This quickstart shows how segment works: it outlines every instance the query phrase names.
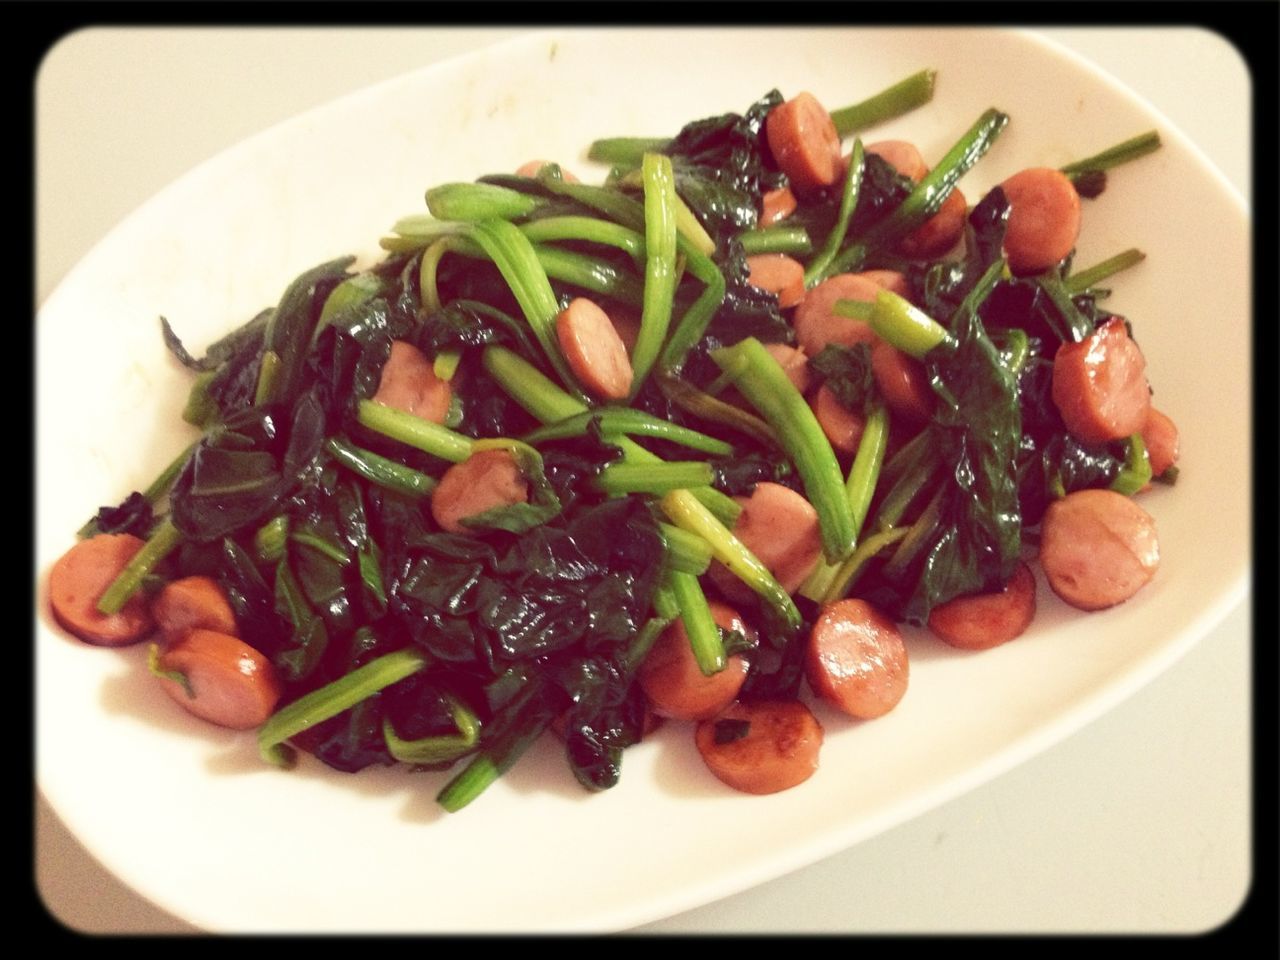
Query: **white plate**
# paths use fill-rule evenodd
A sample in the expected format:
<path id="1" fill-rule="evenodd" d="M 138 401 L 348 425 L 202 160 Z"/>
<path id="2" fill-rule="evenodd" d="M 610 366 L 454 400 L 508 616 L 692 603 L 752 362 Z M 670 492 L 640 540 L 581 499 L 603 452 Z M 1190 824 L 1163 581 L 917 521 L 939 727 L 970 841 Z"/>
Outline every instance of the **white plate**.
<path id="1" fill-rule="evenodd" d="M 1018 644 L 966 657 L 914 635 L 912 690 L 893 715 L 861 726 L 824 714 L 828 735 L 821 772 L 801 789 L 763 799 L 733 795 L 709 778 L 678 727 L 629 752 L 621 786 L 601 797 L 582 794 L 549 744 L 531 755 L 465 813 L 446 818 L 432 802 L 442 778 L 382 770 L 344 777 L 310 761 L 290 775 L 260 767 L 250 736 L 214 730 L 178 714 L 147 678 L 140 649 L 117 653 L 80 646 L 51 628 L 40 596 L 37 648 L 37 771 L 39 786 L 75 834 L 113 871 L 159 905 L 203 928 L 232 931 L 600 930 L 624 928 L 734 892 L 868 837 L 989 778 L 1076 729 L 1168 666 L 1244 595 L 1247 568 L 1248 488 L 1218 484 L 1218 478 L 1248 475 L 1248 325 L 1180 323 L 1204 276 L 1216 277 L 1215 312 L 1248 317 L 1248 223 L 1241 203 L 1185 140 L 1132 97 L 1076 62 L 1022 35 L 823 30 L 753 56 L 757 35 L 732 33 L 732 56 L 713 53 L 724 33 L 617 34 L 602 40 L 571 31 L 516 43 L 373 88 L 285 124 L 205 164 L 148 203 L 97 247 L 46 303 L 37 323 L 38 478 L 37 571 L 40 577 L 93 508 L 147 482 L 189 436 L 175 421 L 188 381 L 162 350 L 154 317 L 166 314 L 197 344 L 273 302 L 297 271 L 344 252 L 376 253 L 375 240 L 398 215 L 419 210 L 425 186 L 513 167 L 534 155 L 558 158 L 585 174 L 584 147 L 594 136 L 665 133 L 698 116 L 744 108 L 769 87 L 811 91 L 831 106 L 854 101 L 927 64 L 940 69 L 939 95 L 928 108 L 873 132 L 876 138 L 904 135 L 935 157 L 988 105 L 1014 118 L 994 149 L 961 184 L 970 197 L 1022 165 L 1064 163 L 1155 125 L 1165 137 L 1165 149 L 1114 176 L 1112 190 L 1086 208 L 1081 264 L 1137 244 L 1150 260 L 1116 281 L 1112 307 L 1131 316 L 1148 359 L 1158 402 L 1182 427 L 1185 471 L 1179 485 L 1144 497 L 1159 524 L 1164 561 L 1155 583 L 1123 608 L 1084 617 L 1041 591 L 1042 619 Z M 717 62 L 697 83 L 653 63 L 654 48 L 676 63 Z M 1222 372 L 1213 408 L 1194 403 L 1204 368 Z M 1178 183 L 1177 206 L 1162 203 L 1164 183 Z M 1185 232 L 1190 214 L 1211 245 Z M 992 86 L 1004 67 L 1021 82 Z"/>

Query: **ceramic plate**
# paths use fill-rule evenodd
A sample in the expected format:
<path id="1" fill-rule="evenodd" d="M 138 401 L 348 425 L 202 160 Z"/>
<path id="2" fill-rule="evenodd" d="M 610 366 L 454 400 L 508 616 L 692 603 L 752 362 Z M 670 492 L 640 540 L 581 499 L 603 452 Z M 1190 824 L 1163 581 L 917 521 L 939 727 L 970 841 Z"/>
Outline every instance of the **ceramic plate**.
<path id="1" fill-rule="evenodd" d="M 1240 601 L 1248 585 L 1249 489 L 1219 479 L 1249 476 L 1249 222 L 1242 202 L 1188 141 L 1118 84 L 1046 43 L 1018 32 L 824 29 L 773 42 L 776 31 L 552 32 L 520 40 L 367 89 L 285 123 L 203 164 L 135 212 L 70 273 L 40 311 L 37 324 L 36 735 L 38 785 L 71 830 L 113 873 L 168 911 L 206 930 L 244 932 L 596 931 L 625 929 L 736 892 L 858 842 L 981 783 L 1064 737 L 1153 678 Z M 1057 166 L 1156 127 L 1164 149 L 1113 174 L 1108 192 L 1087 206 L 1077 262 L 1087 265 L 1136 245 L 1149 259 L 1115 280 L 1109 307 L 1133 320 L 1159 406 L 1179 424 L 1184 452 L 1179 483 L 1142 496 L 1160 531 L 1162 563 L 1154 582 L 1123 606 L 1087 616 L 1064 606 L 1041 584 L 1039 619 L 1021 640 L 979 655 L 964 655 L 911 631 L 911 689 L 895 712 L 868 724 L 820 713 L 828 734 L 819 772 L 801 788 L 759 799 L 729 792 L 704 770 L 685 725 L 672 724 L 628 753 L 621 785 L 600 796 L 581 791 L 548 737 L 470 808 L 448 816 L 433 801 L 445 776 L 381 769 L 343 776 L 308 758 L 288 774 L 260 764 L 252 735 L 211 728 L 179 712 L 147 675 L 143 647 L 111 652 L 70 640 L 51 623 L 43 588 L 46 571 L 94 509 L 144 485 L 194 436 L 178 417 L 190 380 L 162 348 L 156 316 L 168 316 L 191 345 L 203 345 L 272 303 L 297 272 L 346 252 L 375 258 L 378 239 L 399 216 L 421 211 L 426 187 L 512 168 L 533 157 L 558 159 L 589 181 L 604 174 L 584 159 L 587 143 L 600 136 L 669 134 L 691 119 L 745 108 L 769 89 L 811 92 L 830 107 L 853 103 L 926 66 L 940 71 L 934 102 L 868 136 L 910 139 L 935 159 L 990 105 L 1013 118 L 994 148 L 960 184 L 970 198 L 1027 165 Z M 1202 300 L 1203 277 L 1215 277 L 1215 324 L 1187 323 L 1188 305 Z M 1216 371 L 1213 405 L 1202 403 L 1204 369 Z"/>

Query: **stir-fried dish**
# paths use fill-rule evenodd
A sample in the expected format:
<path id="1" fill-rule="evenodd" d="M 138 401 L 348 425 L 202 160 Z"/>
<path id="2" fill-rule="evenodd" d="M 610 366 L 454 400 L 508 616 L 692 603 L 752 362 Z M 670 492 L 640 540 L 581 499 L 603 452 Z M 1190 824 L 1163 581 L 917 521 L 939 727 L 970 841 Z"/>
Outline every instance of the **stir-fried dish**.
<path id="1" fill-rule="evenodd" d="M 908 691 L 910 645 L 932 635 L 960 651 L 991 649 L 1021 636 L 1035 617 L 1037 572 L 1066 604 L 1092 611 L 1126 602 L 1157 572 L 1156 523 L 1139 502 L 1149 485 L 1176 479 L 1177 427 L 1153 405 L 1142 352 L 1129 320 L 1106 309 L 1106 280 L 1143 260 L 1135 249 L 1079 270 L 1073 256 L 1089 203 L 1106 203 L 1107 170 L 1159 147 L 1153 132 L 1063 167 L 1011 170 L 973 205 L 958 185 L 1011 120 L 988 109 L 938 158 L 903 140 L 863 140 L 860 133 L 929 101 L 935 77 L 926 70 L 869 99 L 830 113 L 813 95 L 769 93 L 745 111 L 691 122 L 672 137 L 600 139 L 587 156 L 610 167 L 602 185 L 587 185 L 552 161 L 426 190 L 426 210 L 393 225 L 376 264 L 341 258 L 302 273 L 271 306 L 196 356 L 162 320 L 168 349 L 195 377 L 182 417 L 202 432 L 149 487 L 99 511 L 48 575 L 53 616 L 81 641 L 110 647 L 149 641 L 147 666 L 177 705 L 217 725 L 255 730 L 263 760 L 288 767 L 302 750 L 343 772 L 381 763 L 448 771 L 438 801 L 453 812 L 480 795 L 540 736 L 559 736 L 575 778 L 594 791 L 617 783 L 624 752 L 661 722 L 687 724 L 712 774 L 739 791 L 767 794 L 799 785 L 815 772 L 824 730 L 810 705 L 865 722 L 891 712 Z"/>

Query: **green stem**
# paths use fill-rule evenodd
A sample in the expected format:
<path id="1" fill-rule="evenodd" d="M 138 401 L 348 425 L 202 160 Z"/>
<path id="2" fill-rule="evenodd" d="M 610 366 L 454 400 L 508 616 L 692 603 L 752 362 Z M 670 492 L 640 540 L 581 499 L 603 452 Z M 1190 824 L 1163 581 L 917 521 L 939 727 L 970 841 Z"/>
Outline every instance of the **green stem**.
<path id="1" fill-rule="evenodd" d="M 782 449 L 782 445 L 772 427 L 763 420 L 742 409 L 699 390 L 677 376 L 664 374 L 658 377 L 659 388 L 667 399 L 684 411 L 703 420 L 730 428 L 751 438 L 764 445 Z"/>
<path id="2" fill-rule="evenodd" d="M 870 324 L 877 335 L 893 346 L 916 359 L 921 359 L 933 349 L 952 340 L 946 328 L 901 296 L 886 289 L 881 289 L 877 295 L 870 318 Z"/>
<path id="3" fill-rule="evenodd" d="M 915 73 L 881 92 L 861 102 L 833 111 L 831 116 L 839 136 L 843 138 L 859 130 L 876 125 L 905 114 L 929 102 L 933 96 L 936 78 L 936 70 L 926 69 Z"/>
<path id="4" fill-rule="evenodd" d="M 399 737 L 389 717 L 384 715 L 382 729 L 388 752 L 398 761 L 411 764 L 426 765 L 451 762 L 473 750 L 479 742 L 481 725 L 474 713 L 452 697 L 448 697 L 451 715 L 457 730 L 457 734 L 426 737 L 413 740 L 404 740 Z"/>
<path id="5" fill-rule="evenodd" d="M 649 464 L 615 463 L 605 466 L 596 477 L 596 486 L 607 495 L 614 496 L 636 493 L 660 496 L 673 490 L 687 489 L 712 485 L 714 474 L 711 464 L 700 461 L 678 461 Z"/>
<path id="6" fill-rule="evenodd" d="M 846 235 L 859 196 L 863 171 L 864 152 L 861 139 L 855 139 L 853 145 L 843 186 L 842 196 L 837 218 L 822 248 L 805 269 L 804 280 L 806 287 L 812 286 L 834 258 Z"/>
<path id="7" fill-rule="evenodd" d="M 1062 173 L 1070 176 L 1088 172 L 1103 171 L 1139 158 L 1157 150 L 1161 145 L 1158 131 L 1152 130 L 1129 139 L 1087 158 L 1067 164 L 1059 168 Z"/>
<path id="8" fill-rule="evenodd" d="M 779 224 L 763 228 L 748 230 L 738 234 L 737 238 L 746 256 L 769 253 L 778 253 L 801 256 L 808 254 L 812 249 L 812 241 L 807 231 L 801 225 Z"/>
<path id="9" fill-rule="evenodd" d="M 908 534 L 909 527 L 898 527 L 882 531 L 867 537 L 841 567 L 821 602 L 829 604 L 846 596 L 865 567 L 866 562 L 886 548 L 902 539 Z"/>
<path id="10" fill-rule="evenodd" d="M 178 545 L 182 538 L 169 516 L 165 517 L 141 548 L 134 555 L 126 566 L 107 587 L 97 604 L 97 611 L 108 616 L 118 613 L 141 586 L 144 579 L 162 559 Z"/>
<path id="11" fill-rule="evenodd" d="M 712 676 L 725 668 L 727 660 L 717 624 L 713 618 L 705 596 L 696 576 L 676 571 L 668 571 L 667 581 L 679 605 L 680 615 L 696 661 L 704 676 Z"/>
<path id="12" fill-rule="evenodd" d="M 426 654 L 416 649 L 403 649 L 380 657 L 358 668 L 329 684 L 307 694 L 278 711 L 259 729 L 258 744 L 263 761 L 282 767 L 291 766 L 294 756 L 293 750 L 283 745 L 286 741 L 307 729 L 349 709 L 380 690 L 420 671 L 430 662 Z"/>
<path id="13" fill-rule="evenodd" d="M 712 351 L 711 357 L 723 370 L 735 365 L 740 357 L 746 360 L 745 370 L 735 379 L 736 386 L 771 426 L 802 479 L 807 497 L 819 516 L 824 552 L 828 562 L 840 562 L 853 550 L 855 536 L 849 504 L 844 488 L 844 477 L 831 445 L 807 402 L 778 363 L 754 337 L 748 337 L 733 346 Z"/>
<path id="14" fill-rule="evenodd" d="M 426 205 L 432 215 L 440 220 L 476 223 L 495 219 L 507 221 L 528 216 L 547 202 L 544 198 L 491 184 L 479 183 L 450 183 L 429 189 L 426 193 Z"/>
<path id="15" fill-rule="evenodd" d="M 642 164 L 644 186 L 645 240 L 646 257 L 645 266 L 644 304 L 640 327 L 631 358 L 633 373 L 631 397 L 639 391 L 666 338 L 671 319 L 676 281 L 677 235 L 675 217 L 675 190 L 674 175 L 670 159 L 662 154 L 645 154 Z"/>
<path id="16" fill-rule="evenodd" d="M 339 463 L 368 480 L 382 487 L 419 498 L 430 495 L 437 483 L 435 478 L 395 461 L 354 445 L 341 438 L 333 437 L 326 442 L 326 449 Z"/>
<path id="17" fill-rule="evenodd" d="M 645 239 L 643 235 L 626 227 L 601 218 L 582 216 L 559 216 L 531 221 L 520 226 L 521 230 L 530 241 L 536 243 L 569 240 L 591 242 L 618 249 L 624 252 L 639 264 L 645 257 Z"/>
<path id="18" fill-rule="evenodd" d="M 602 163 L 638 166 L 646 153 L 660 152 L 670 144 L 670 138 L 619 137 L 598 139 L 589 146 L 587 155 L 590 160 Z"/>
<path id="19" fill-rule="evenodd" d="M 675 526 L 700 536 L 709 544 L 713 555 L 765 602 L 778 616 L 783 630 L 793 636 L 801 626 L 801 617 L 790 596 L 764 564 L 749 551 L 733 533 L 687 490 L 679 490 L 666 494 L 659 502 L 660 507 Z"/>
<path id="20" fill-rule="evenodd" d="M 1131 248 L 1089 268 L 1076 272 L 1062 281 L 1068 295 L 1075 296 L 1083 293 L 1109 277 L 1141 262 L 1145 259 L 1145 254 L 1141 251 Z"/>
<path id="21" fill-rule="evenodd" d="M 1140 433 L 1135 433 L 1126 440 L 1126 459 L 1121 469 L 1110 485 L 1109 489 L 1131 497 L 1148 485 L 1152 479 L 1152 469 L 1145 443 Z"/>
<path id="22" fill-rule="evenodd" d="M 470 455 L 474 441 L 462 434 L 416 416 L 384 405 L 369 399 L 363 399 L 357 403 L 357 419 L 360 424 L 373 431 L 453 463 L 465 461 Z"/>
<path id="23" fill-rule="evenodd" d="M 668 523 L 659 522 L 658 527 L 666 552 L 666 563 L 668 569 L 691 574 L 697 576 L 704 574 L 709 566 L 712 554 L 710 546 L 702 537 Z"/>
<path id="24" fill-rule="evenodd" d="M 887 248 L 935 214 L 958 181 L 990 147 L 1008 121 L 1008 116 L 995 109 L 988 109 L 939 162 L 915 187 L 905 200 L 891 213 L 877 224 L 859 241 L 834 258 L 818 279 L 825 279 L 836 274 L 856 271 L 865 261 L 870 253 L 878 248 Z"/>
<path id="25" fill-rule="evenodd" d="M 724 441 L 659 418 L 638 409 L 618 407 L 605 407 L 580 413 L 536 429 L 524 437 L 525 442 L 535 445 L 544 441 L 586 435 L 593 421 L 598 422 L 601 433 L 606 436 L 614 434 L 641 435 L 660 439 L 716 456 L 729 456 L 734 448 Z"/>

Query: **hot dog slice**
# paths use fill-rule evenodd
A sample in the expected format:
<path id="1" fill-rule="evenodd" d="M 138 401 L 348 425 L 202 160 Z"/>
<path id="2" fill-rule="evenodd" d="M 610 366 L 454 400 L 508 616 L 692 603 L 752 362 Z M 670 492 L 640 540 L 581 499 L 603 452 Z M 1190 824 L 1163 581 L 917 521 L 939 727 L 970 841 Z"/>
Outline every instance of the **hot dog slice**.
<path id="1" fill-rule="evenodd" d="M 844 599 L 824 606 L 812 629 L 807 650 L 806 673 L 810 685 L 818 694 L 848 715 L 862 719 L 876 718 L 890 711 L 907 691 L 909 669 L 906 648 L 901 634 L 895 623 L 870 604 L 860 599 Z"/>
<path id="2" fill-rule="evenodd" d="M 877 386 L 892 411 L 916 421 L 926 421 L 932 416 L 936 396 L 929 384 L 924 364 L 885 341 L 877 339 L 872 345 L 871 354 L 872 373 Z"/>
<path id="3" fill-rule="evenodd" d="M 840 140 L 830 115 L 817 99 L 806 91 L 769 111 L 766 123 L 766 135 L 769 146 L 779 166 L 788 177 L 794 190 L 799 193 L 819 189 L 835 182 L 839 172 Z"/>
<path id="4" fill-rule="evenodd" d="M 793 324 L 798 342 L 808 356 L 814 357 L 828 344 L 850 346 L 860 342 L 872 342 L 876 337 L 870 325 L 862 321 L 838 315 L 832 312 L 836 301 L 846 299 L 873 303 L 881 287 L 876 281 L 860 274 L 839 274 L 820 283 L 808 290 L 803 299 L 795 308 Z"/>
<path id="5" fill-rule="evenodd" d="M 777 295 L 779 309 L 786 309 L 796 305 L 805 297 L 804 266 L 792 257 L 775 253 L 749 256 L 745 258 L 749 272 L 748 282 L 757 288 Z"/>
<path id="6" fill-rule="evenodd" d="M 865 418 L 859 412 L 852 410 L 843 405 L 833 392 L 825 383 L 818 388 L 811 402 L 811 407 L 825 435 L 837 453 L 852 456 L 856 454 L 866 423 Z"/>
<path id="7" fill-rule="evenodd" d="M 186 682 L 164 676 L 157 678 L 168 695 L 188 712 L 212 723 L 233 729 L 250 729 L 260 726 L 270 717 L 281 695 L 281 685 L 272 664 L 257 650 L 235 637 L 209 630 L 197 629 L 158 654 L 157 667 L 160 671 L 181 673 Z"/>
<path id="8" fill-rule="evenodd" d="M 152 601 L 151 611 L 157 625 L 164 634 L 167 641 L 175 642 L 192 629 L 201 628 L 233 636 L 239 636 L 235 615 L 226 594 L 215 579 L 205 576 L 190 576 L 168 583 Z"/>
<path id="9" fill-rule="evenodd" d="M 877 155 L 892 165 L 899 174 L 908 178 L 917 183 L 929 172 L 929 168 L 917 147 L 910 142 L 898 140 L 886 140 L 873 143 L 864 147 L 864 153 Z"/>
<path id="10" fill-rule="evenodd" d="M 782 368 L 798 391 L 803 394 L 808 391 L 811 380 L 811 375 L 808 363 L 808 357 L 803 349 L 779 343 L 769 343 L 764 345 L 765 349 Z"/>
<path id="11" fill-rule="evenodd" d="M 1153 406 L 1149 408 L 1146 421 L 1140 432 L 1147 450 L 1153 476 L 1159 476 L 1176 463 L 1179 456 L 1179 436 L 1177 427 L 1173 420 Z"/>
<path id="12" fill-rule="evenodd" d="M 1071 252 L 1079 236 L 1081 221 L 1080 198 L 1072 182 L 1060 171 L 1050 168 L 1029 168 L 1014 175 L 1000 184 L 1010 205 L 1004 241 L 1004 248 L 1011 270 L 1018 274 L 1038 273 L 1057 264 Z"/>
<path id="13" fill-rule="evenodd" d="M 898 295 L 907 299 L 910 295 L 910 287 L 904 274 L 898 271 L 885 269 L 870 269 L 857 274 Z"/>
<path id="14" fill-rule="evenodd" d="M 1145 373 L 1145 360 L 1139 348 L 1128 335 L 1122 320 L 1113 317 L 1083 341 L 1062 343 L 1055 355 L 1052 376 L 1052 398 L 1070 433 L 1083 442 L 1096 445 L 1127 437 L 1142 430 L 1147 421 L 1150 404 L 1150 392 Z"/>
<path id="15" fill-rule="evenodd" d="M 790 188 L 785 187 L 768 191 L 762 195 L 761 200 L 762 209 L 758 222 L 758 226 L 763 227 L 773 225 L 783 220 L 794 212 L 797 206 L 797 201 Z"/>
<path id="16" fill-rule="evenodd" d="M 581 383 L 596 396 L 608 400 L 624 399 L 632 387 L 633 371 L 626 345 L 607 313 L 591 300 L 580 297 L 575 299 L 557 316 L 556 327 L 558 340 L 570 368 Z"/>
<path id="17" fill-rule="evenodd" d="M 953 248 L 963 235 L 968 212 L 967 200 L 959 188 L 953 188 L 936 213 L 899 242 L 898 249 L 902 255 L 915 259 L 929 259 L 939 257 Z"/>
<path id="18" fill-rule="evenodd" d="M 822 554 L 821 532 L 817 512 L 805 497 L 786 486 L 770 482 L 759 482 L 749 497 L 735 498 L 743 507 L 733 527 L 733 533 L 770 571 L 788 593 L 794 593 L 812 572 Z M 750 589 L 716 560 L 708 570 L 712 580 L 725 596 L 737 602 L 750 602 L 754 596 Z"/>
<path id="19" fill-rule="evenodd" d="M 1074 607 L 1085 610 L 1099 610 L 1125 602 L 1152 579 L 1160 561 L 1154 519 L 1131 499 L 1117 492 L 1104 489 L 1088 489 L 1074 492 L 1052 503 L 1043 516 L 1040 549 L 1040 563 L 1050 586 L 1059 597 Z"/>
<path id="20" fill-rule="evenodd" d="M 706 765 L 719 780 L 736 790 L 757 795 L 776 793 L 798 785 L 813 775 L 817 768 L 824 734 L 820 723 L 805 705 L 797 701 L 762 701 L 734 704 L 717 717 L 701 721 L 695 733 L 695 742 Z"/>
<path id="21" fill-rule="evenodd" d="M 1034 575 L 1025 563 L 1019 563 L 1008 583 L 1000 591 L 959 597 L 933 608 L 927 621 L 931 631 L 950 646 L 967 650 L 984 650 L 1000 645 L 1021 635 L 1033 620 L 1036 608 Z"/>
<path id="22" fill-rule="evenodd" d="M 107 646 L 123 646 L 139 641 L 153 629 L 154 623 L 145 598 L 141 593 L 136 594 L 116 614 L 104 615 L 97 610 L 97 603 L 110 584 L 124 569 L 145 543 L 140 538 L 127 534 L 100 534 L 77 543 L 54 564 L 49 576 L 49 596 L 52 613 L 59 624 L 80 639 L 91 644 Z"/>
<path id="23" fill-rule="evenodd" d="M 442 530 L 460 535 L 473 531 L 461 521 L 492 509 L 528 502 L 528 484 L 511 453 L 507 450 L 493 449 L 473 453 L 467 460 L 452 466 L 446 471 L 432 494 L 431 507 L 433 517 Z"/>
<path id="24" fill-rule="evenodd" d="M 432 363 L 419 349 L 406 341 L 392 341 L 390 354 L 382 369 L 379 386 L 372 399 L 376 402 L 439 424 L 445 423 L 452 400 L 452 389 L 449 383 L 436 376 Z"/>
<path id="25" fill-rule="evenodd" d="M 677 619 L 660 636 L 648 653 L 637 672 L 637 679 L 655 712 L 664 717 L 693 720 L 714 716 L 735 700 L 745 680 L 749 666 L 741 655 L 730 656 L 724 669 L 710 676 L 704 675 L 698 665 L 682 621 Z M 713 620 L 723 629 L 741 631 L 747 638 L 754 638 L 755 632 L 736 611 L 724 604 L 711 600 L 709 604 Z"/>

